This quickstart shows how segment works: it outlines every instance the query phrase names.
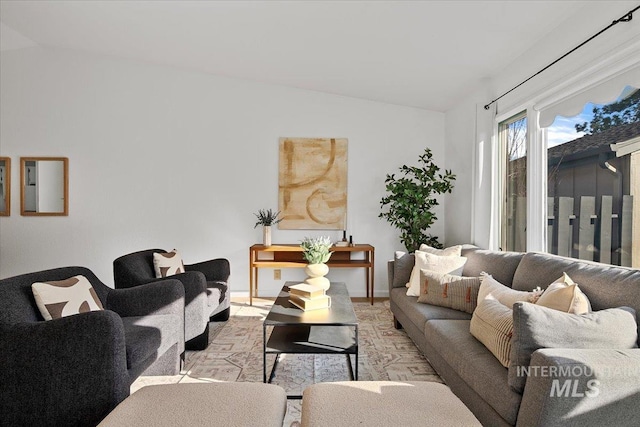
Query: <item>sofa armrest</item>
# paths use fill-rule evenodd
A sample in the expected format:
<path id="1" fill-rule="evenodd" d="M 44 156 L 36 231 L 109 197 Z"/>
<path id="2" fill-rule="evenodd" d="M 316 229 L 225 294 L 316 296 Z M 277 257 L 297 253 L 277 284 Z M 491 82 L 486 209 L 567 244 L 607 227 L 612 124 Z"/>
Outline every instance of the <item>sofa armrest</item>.
<path id="1" fill-rule="evenodd" d="M 105 310 L 89 312 L 45 322 L 9 324 L 0 324 L 0 359 L 5 367 L 0 385 L 0 412 L 3 425 L 95 425 L 119 403 L 128 396 L 131 381 L 127 371 L 124 329 L 120 317 L 114 312 Z"/>
<path id="2" fill-rule="evenodd" d="M 184 315 L 184 309 L 185 293 L 183 284 L 179 280 L 171 279 L 166 279 L 130 288 L 120 289 L 110 289 L 108 294 L 105 308 L 114 311 L 123 317 L 138 316 L 142 316 L 154 314 L 177 314 L 182 318 Z"/>
<path id="3" fill-rule="evenodd" d="M 207 281 L 227 282 L 230 275 L 230 264 L 228 260 L 224 258 L 219 258 L 210 260 L 188 265 L 185 265 L 185 271 L 201 271 L 205 276 Z"/>
<path id="4" fill-rule="evenodd" d="M 517 426 L 565 426 L 569 425 L 592 426 L 612 425 L 621 426 L 637 425 L 640 402 L 640 349 L 617 350 L 613 349 L 542 349 L 533 353 L 518 418 Z"/>

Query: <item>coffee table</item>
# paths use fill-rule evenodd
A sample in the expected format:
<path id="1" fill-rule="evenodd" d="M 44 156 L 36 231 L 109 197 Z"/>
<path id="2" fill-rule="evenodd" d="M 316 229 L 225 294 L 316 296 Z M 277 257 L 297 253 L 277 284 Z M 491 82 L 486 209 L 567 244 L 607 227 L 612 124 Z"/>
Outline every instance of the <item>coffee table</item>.
<path id="1" fill-rule="evenodd" d="M 351 380 L 358 380 L 358 322 L 345 283 L 337 282 L 332 282 L 327 294 L 331 297 L 331 308 L 304 311 L 289 302 L 289 285 L 293 285 L 299 282 L 286 282 L 263 323 L 263 383 L 271 383 L 282 354 L 345 354 Z M 276 358 L 270 374 L 267 379 L 267 354 L 275 354 Z M 287 399 L 301 399 L 302 395 L 288 395 Z M 355 356 L 355 367 L 352 366 L 350 354 Z M 267 331 L 268 327 L 272 327 L 271 333 L 267 340 Z"/>

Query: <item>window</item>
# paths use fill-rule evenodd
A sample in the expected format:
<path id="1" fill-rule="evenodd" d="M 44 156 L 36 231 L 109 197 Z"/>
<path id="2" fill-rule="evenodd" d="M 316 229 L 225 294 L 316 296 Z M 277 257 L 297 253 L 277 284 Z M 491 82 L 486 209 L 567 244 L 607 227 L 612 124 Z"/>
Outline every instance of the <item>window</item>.
<path id="1" fill-rule="evenodd" d="M 548 214 L 547 237 L 547 250 L 551 253 L 577 258 L 624 266 L 638 266 L 640 262 L 640 248 L 637 243 L 640 235 L 633 236 L 634 230 L 638 233 L 640 217 L 640 117 L 640 91 L 628 85 L 614 102 L 604 105 L 587 103 L 579 115 L 572 117 L 557 116 L 547 131 L 547 210 Z"/>
<path id="2" fill-rule="evenodd" d="M 529 99 L 522 101 L 528 94 L 521 91 L 519 100 L 511 104 L 503 102 L 500 115 L 496 106 L 492 143 L 495 142 L 492 161 L 491 227 L 488 234 L 490 248 L 520 251 L 541 251 L 625 266 L 640 267 L 640 132 L 636 133 L 640 124 L 640 42 L 617 46 L 608 54 L 590 64 L 558 79 L 545 89 L 528 92 Z"/>
<path id="3" fill-rule="evenodd" d="M 526 177 L 527 171 L 527 119 L 525 111 L 500 123 L 498 129 L 503 173 L 501 221 L 501 249 L 509 251 L 526 251 L 527 181 Z"/>

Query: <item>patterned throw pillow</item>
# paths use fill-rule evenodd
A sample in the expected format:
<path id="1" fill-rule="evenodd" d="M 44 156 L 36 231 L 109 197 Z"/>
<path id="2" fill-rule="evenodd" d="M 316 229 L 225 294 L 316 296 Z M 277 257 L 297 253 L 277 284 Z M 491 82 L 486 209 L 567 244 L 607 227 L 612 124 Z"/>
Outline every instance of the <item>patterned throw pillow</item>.
<path id="1" fill-rule="evenodd" d="M 98 311 L 104 309 L 93 287 L 86 277 L 79 275 L 65 280 L 46 282 L 37 282 L 32 284 L 32 291 L 37 305 L 44 319 L 48 321 L 76 314 L 92 311 Z"/>
<path id="2" fill-rule="evenodd" d="M 495 299 L 487 298 L 479 302 L 471 320 L 470 327 L 470 333 L 488 349 L 499 361 L 505 367 L 509 367 L 511 348 L 511 341 L 513 333 L 513 310 Z"/>
<path id="3" fill-rule="evenodd" d="M 418 302 L 450 308 L 472 314 L 477 305 L 478 293 L 481 282 L 480 277 L 465 277 L 440 273 L 422 269 L 420 279 L 420 295 L 418 298 Z"/>
<path id="4" fill-rule="evenodd" d="M 412 274 L 407 292 L 407 296 L 420 296 L 420 270 L 424 269 L 431 270 L 436 272 L 457 275 L 461 275 L 467 259 L 465 257 L 453 256 L 440 256 L 428 253 L 429 252 L 415 251 L 415 268 L 417 268 L 417 274 Z"/>
<path id="5" fill-rule="evenodd" d="M 569 313 L 580 314 L 585 314 L 591 312 L 591 306 L 589 300 L 586 296 L 566 273 L 563 273 L 563 276 L 551 284 L 544 292 L 537 301 L 536 304 L 542 306 Z"/>
<path id="6" fill-rule="evenodd" d="M 162 278 L 186 272 L 185 271 L 183 260 L 175 248 L 173 251 L 165 253 L 153 253 L 153 259 L 156 278 Z"/>
<path id="7" fill-rule="evenodd" d="M 478 305 L 472 316 L 470 327 L 470 333 L 488 349 L 500 362 L 503 366 L 508 367 L 510 362 L 511 348 L 511 340 L 513 332 L 513 305 L 519 301 L 532 302 L 537 296 L 536 292 L 516 291 L 496 281 L 491 275 L 483 272 L 481 276 L 481 283 L 478 294 Z"/>

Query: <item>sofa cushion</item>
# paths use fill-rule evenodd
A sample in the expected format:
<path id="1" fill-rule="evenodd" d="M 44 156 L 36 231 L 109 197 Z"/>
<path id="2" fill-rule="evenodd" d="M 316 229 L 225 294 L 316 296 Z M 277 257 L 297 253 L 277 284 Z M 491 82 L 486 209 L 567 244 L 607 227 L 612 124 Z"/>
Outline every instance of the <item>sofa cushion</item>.
<path id="1" fill-rule="evenodd" d="M 84 275 L 78 275 L 64 280 L 33 283 L 31 286 L 36 304 L 45 320 L 52 320 L 76 314 L 92 311 L 103 310 L 102 304 L 89 280 Z"/>
<path id="2" fill-rule="evenodd" d="M 512 346 L 509 370 L 509 385 L 515 390 L 521 393 L 524 389 L 526 378 L 524 367 L 528 367 L 533 352 L 542 348 L 565 348 L 578 349 L 582 348 L 597 349 L 623 349 L 636 348 L 638 336 L 635 311 L 629 307 L 613 308 L 581 315 L 567 313 L 525 302 L 519 302 L 514 305 Z"/>
<path id="3" fill-rule="evenodd" d="M 424 325 L 428 320 L 435 319 L 458 319 L 469 320 L 472 316 L 467 313 L 449 308 L 436 306 L 428 304 L 422 304 L 417 302 L 417 297 L 406 296 L 406 291 L 402 288 L 396 288 L 391 290 L 390 297 L 398 307 L 411 321 L 420 331 L 424 331 Z"/>
<path id="4" fill-rule="evenodd" d="M 454 309 L 467 312 L 472 314 L 477 304 L 478 292 L 482 280 L 478 277 L 465 277 L 434 272 L 430 270 L 420 270 L 420 295 L 418 298 L 418 303 L 425 303 Z"/>
<path id="5" fill-rule="evenodd" d="M 405 287 L 408 282 L 410 281 L 410 277 L 414 267 L 415 263 L 415 255 L 412 253 L 408 253 L 400 251 L 396 251 L 394 254 L 394 258 L 393 271 L 394 269 L 393 282 L 392 287 Z"/>
<path id="6" fill-rule="evenodd" d="M 175 315 L 148 315 L 150 316 L 130 317 L 123 317 L 122 319 L 124 328 L 127 366 L 127 369 L 137 368 L 138 364 L 144 361 L 155 353 L 158 357 L 163 354 L 172 346 L 182 340 L 183 333 L 180 329 L 181 320 Z"/>
<path id="7" fill-rule="evenodd" d="M 208 281 L 206 293 L 207 293 L 207 303 L 209 307 L 215 308 L 219 306 L 224 300 L 226 296 L 228 289 L 227 283 L 218 281 Z"/>
<path id="8" fill-rule="evenodd" d="M 588 299 L 586 296 L 566 273 L 563 273 L 563 276 L 550 285 L 538 299 L 536 304 L 542 306 L 569 313 L 580 314 L 591 312 L 591 307 Z"/>
<path id="9" fill-rule="evenodd" d="M 540 253 L 530 252 L 523 257 L 514 277 L 513 288 L 521 290 L 531 290 L 538 286 L 545 287 L 554 281 L 565 272 L 577 283 L 588 298 L 593 310 L 601 310 L 613 307 L 628 306 L 640 313 L 640 270 L 603 264 Z"/>
<path id="10" fill-rule="evenodd" d="M 503 418 L 511 425 L 515 425 L 518 411 L 522 396 L 511 389 L 507 381 L 507 371 L 487 349 L 469 333 L 470 320 L 431 320 L 425 324 L 425 335 L 427 340 L 432 346 L 470 388 L 483 397 L 486 402 Z"/>
<path id="11" fill-rule="evenodd" d="M 431 270 L 436 272 L 457 275 L 461 275 L 466 259 L 458 256 L 442 256 L 420 251 L 415 251 L 415 266 L 412 272 L 407 293 L 408 296 L 419 296 L 420 292 L 420 269 L 426 269 Z M 417 274 L 412 273 L 417 271 Z"/>
<path id="12" fill-rule="evenodd" d="M 479 276 L 483 271 L 493 276 L 496 280 L 505 285 L 510 287 L 514 279 L 514 275 L 519 264 L 524 255 L 523 253 L 511 252 L 499 252 L 469 247 L 465 245 L 461 252 L 461 256 L 466 257 L 467 261 L 463 270 L 463 275 L 472 277 Z M 526 290 L 531 290 L 535 287 Z"/>

